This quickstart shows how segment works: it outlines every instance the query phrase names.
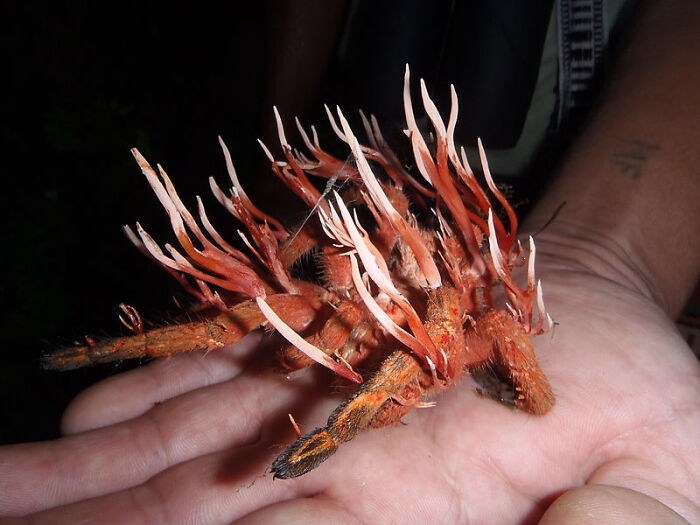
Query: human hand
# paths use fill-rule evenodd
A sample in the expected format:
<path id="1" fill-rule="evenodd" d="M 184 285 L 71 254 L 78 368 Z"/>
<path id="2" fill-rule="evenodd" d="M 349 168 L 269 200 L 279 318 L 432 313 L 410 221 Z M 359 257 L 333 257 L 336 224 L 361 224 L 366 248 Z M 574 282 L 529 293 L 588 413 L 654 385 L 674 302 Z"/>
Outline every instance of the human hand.
<path id="1" fill-rule="evenodd" d="M 259 335 L 252 335 L 234 347 L 204 355 L 196 353 L 172 357 L 103 381 L 80 395 L 67 410 L 63 422 L 64 438 L 51 442 L 7 446 L 0 449 L 0 515 L 31 515 L 32 522 L 169 523 L 279 522 L 458 523 L 535 523 L 561 494 L 569 491 L 550 508 L 542 523 L 566 522 L 582 509 L 600 512 L 598 522 L 612 506 L 629 513 L 622 520 L 674 516 L 659 500 L 692 521 L 700 521 L 698 505 L 700 366 L 661 309 L 636 289 L 627 272 L 610 253 L 600 250 L 599 255 L 614 271 L 597 272 L 574 256 L 553 230 L 538 238 L 538 271 L 544 283 L 548 309 L 559 324 L 552 333 L 535 339 L 539 358 L 557 397 L 557 404 L 547 416 L 530 416 L 473 395 L 474 383 L 467 378 L 436 398 L 437 407 L 410 412 L 403 425 L 362 433 L 317 469 L 295 480 L 273 480 L 267 470 L 273 458 L 294 438 L 286 413 L 293 413 L 305 432 L 322 424 L 340 398 L 322 385 L 325 372 L 309 370 L 294 374 L 291 381 L 271 372 Z"/>

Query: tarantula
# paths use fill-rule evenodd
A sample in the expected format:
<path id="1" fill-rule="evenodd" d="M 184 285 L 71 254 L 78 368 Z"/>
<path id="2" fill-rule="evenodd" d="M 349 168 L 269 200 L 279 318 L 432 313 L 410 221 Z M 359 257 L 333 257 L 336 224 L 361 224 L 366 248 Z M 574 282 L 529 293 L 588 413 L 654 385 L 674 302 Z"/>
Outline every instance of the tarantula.
<path id="1" fill-rule="evenodd" d="M 319 217 L 319 222 L 309 221 L 295 234 L 253 204 L 241 186 L 225 144 L 220 140 L 233 187 L 226 195 L 211 177 L 210 186 L 217 200 L 246 227 L 248 235 L 239 231 L 250 255 L 226 242 L 208 220 L 201 198 L 197 197 L 199 223 L 183 204 L 162 166 L 156 172 L 135 148 L 132 153 L 165 210 L 184 253 L 166 243 L 164 252 L 140 225 L 124 228 L 128 238 L 144 253 L 169 272 L 200 302 L 208 306 L 200 320 L 145 331 L 136 310 L 122 304 L 132 336 L 102 341 L 60 351 L 44 359 L 47 368 L 64 369 L 129 358 L 163 356 L 200 349 L 211 350 L 234 343 L 254 329 L 271 325 L 291 344 L 279 351 L 279 364 L 288 372 L 318 363 L 360 387 L 331 414 L 326 425 L 300 437 L 273 462 L 271 470 L 276 478 L 293 478 L 314 469 L 363 429 L 382 427 L 399 421 L 412 407 L 429 405 L 424 395 L 450 386 L 465 372 L 489 365 L 512 383 L 515 407 L 532 414 L 546 414 L 554 404 L 553 393 L 537 361 L 529 336 L 548 332 L 553 324 L 544 307 L 541 284 L 534 277 L 535 244 L 530 237 L 526 286 L 517 286 L 510 271 L 526 259 L 517 237 L 517 216 L 492 179 L 481 141 L 478 146 L 489 197 L 472 172 L 463 147 L 458 152 L 453 137 L 458 111 L 456 92 L 451 88 L 452 107 L 446 127 L 421 81 L 422 103 L 434 129 L 434 141 L 427 142 L 414 117 L 406 67 L 403 93 L 408 137 L 422 182 L 407 172 L 385 141 L 375 118 L 361 115 L 370 146 L 361 145 L 339 108 L 336 117 L 325 107 L 333 132 L 350 147 L 352 162 L 343 161 L 322 150 L 314 127 L 310 136 L 296 119 L 297 126 L 309 154 L 300 153 L 288 144 L 279 114 L 274 112 L 285 161 L 277 161 L 261 141 L 273 172 Z M 293 278 L 289 268 L 306 253 L 314 250 L 322 272 L 321 284 Z M 317 190 L 306 174 L 344 182 L 342 193 Z M 423 227 L 411 209 L 410 200 L 431 220 L 434 228 Z M 493 197 L 508 217 L 508 229 L 492 208 Z M 492 290 L 501 285 L 506 299 L 496 308 Z M 374 219 L 361 224 L 357 211 L 362 206 Z M 365 381 L 356 369 L 372 371 Z M 381 180 L 374 172 L 378 167 L 386 174 Z M 319 327 L 312 333 L 301 336 L 310 327 Z"/>

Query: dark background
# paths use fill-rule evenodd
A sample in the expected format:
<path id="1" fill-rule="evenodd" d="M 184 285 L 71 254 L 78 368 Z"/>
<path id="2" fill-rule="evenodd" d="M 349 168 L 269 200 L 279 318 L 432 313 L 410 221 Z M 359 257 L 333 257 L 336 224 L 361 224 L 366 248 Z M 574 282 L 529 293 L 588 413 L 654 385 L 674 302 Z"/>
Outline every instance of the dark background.
<path id="1" fill-rule="evenodd" d="M 255 142 L 263 115 L 267 35 L 265 6 L 240 9 L 237 3 L 226 4 L 226 11 L 199 5 L 195 9 L 170 3 L 162 8 L 142 4 L 77 2 L 3 2 L 0 17 L 0 77 L 4 93 L 0 101 L 2 246 L 0 378 L 0 444 L 57 437 L 59 417 L 69 399 L 87 386 L 130 365 L 114 365 L 62 373 L 42 371 L 38 360 L 43 354 L 70 344 L 88 334 L 94 337 L 124 334 L 116 316 L 120 301 L 136 306 L 146 319 L 163 324 L 176 309 L 171 296 L 185 297 L 174 281 L 139 254 L 121 233 L 121 226 L 139 220 L 156 239 L 172 241 L 167 219 L 128 151 L 136 145 L 149 160 L 164 164 L 187 204 L 193 205 L 195 193 L 203 195 L 213 222 L 225 237 L 235 236 L 235 222 L 221 213 L 208 188 L 207 177 L 214 174 L 223 188 L 229 186 L 216 136 L 220 133 L 228 142 L 240 174 L 250 180 L 260 169 L 262 154 Z M 248 186 L 255 198 L 257 188 Z"/>

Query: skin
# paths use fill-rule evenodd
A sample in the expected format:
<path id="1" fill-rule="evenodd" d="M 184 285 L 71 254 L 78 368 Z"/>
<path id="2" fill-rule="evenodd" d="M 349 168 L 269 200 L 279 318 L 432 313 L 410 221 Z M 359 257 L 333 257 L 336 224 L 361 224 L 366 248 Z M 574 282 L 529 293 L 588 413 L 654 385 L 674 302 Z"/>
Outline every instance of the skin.
<path id="1" fill-rule="evenodd" d="M 438 519 L 443 523 L 477 522 L 498 523 L 535 522 L 558 496 L 574 487 L 610 485 L 632 489 L 634 498 L 644 497 L 672 517 L 671 507 L 692 522 L 700 517 L 697 506 L 698 438 L 698 364 L 661 309 L 639 294 L 586 271 L 546 271 L 542 264 L 540 274 L 547 277 L 548 306 L 560 324 L 552 335 L 539 338 L 538 350 L 557 397 L 557 405 L 547 416 L 535 417 L 516 412 L 474 395 L 472 382 L 466 379 L 439 397 L 437 407 L 414 411 L 405 418 L 407 425 L 362 433 L 316 470 L 292 481 L 274 481 L 265 471 L 280 449 L 294 439 L 285 414 L 292 411 L 306 432 L 323 421 L 339 399 L 325 394 L 309 370 L 288 381 L 265 370 L 254 340 L 210 355 L 180 355 L 107 380 L 78 397 L 64 417 L 65 438 L 55 442 L 8 446 L 0 452 L 0 506 L 4 515 L 34 514 L 27 523 L 87 521 L 144 523 L 229 522 L 327 522 L 420 523 Z M 569 515 L 592 498 L 589 493 L 572 491 L 547 511 Z"/>
<path id="2" fill-rule="evenodd" d="M 271 372 L 258 335 L 252 335 L 234 347 L 210 353 L 181 355 L 108 379 L 78 396 L 62 420 L 65 437 L 52 442 L 16 445 L 0 448 L 0 514 L 11 517 L 1 523 L 87 522 L 114 523 L 370 523 L 669 523 L 700 522 L 700 366 L 672 323 L 698 276 L 700 265 L 700 179 L 697 175 L 700 104 L 697 93 L 700 8 L 696 5 L 666 2 L 649 8 L 637 24 L 637 36 L 620 61 L 617 77 L 595 118 L 571 153 L 560 177 L 532 215 L 528 227 L 535 232 L 564 199 L 568 202 L 556 221 L 537 237 L 538 276 L 543 280 L 548 311 L 558 323 L 553 333 L 535 339 L 536 350 L 556 395 L 556 406 L 545 416 L 528 416 L 474 395 L 474 385 L 468 377 L 439 396 L 435 408 L 411 411 L 403 425 L 362 433 L 316 470 L 295 480 L 274 480 L 265 470 L 283 447 L 295 438 L 285 414 L 292 412 L 304 433 L 321 424 L 342 397 L 329 394 L 325 373 L 309 370 L 295 373 L 292 381 Z M 620 164 L 635 144 L 647 153 L 630 168 Z"/>

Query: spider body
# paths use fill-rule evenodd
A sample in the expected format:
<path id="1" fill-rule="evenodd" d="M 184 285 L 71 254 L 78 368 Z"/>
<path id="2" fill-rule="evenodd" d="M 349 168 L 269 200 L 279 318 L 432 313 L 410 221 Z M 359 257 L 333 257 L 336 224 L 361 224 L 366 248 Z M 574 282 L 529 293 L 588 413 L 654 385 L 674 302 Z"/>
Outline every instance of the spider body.
<path id="1" fill-rule="evenodd" d="M 525 258 L 517 237 L 517 217 L 491 178 L 483 148 L 478 144 L 490 197 L 475 178 L 462 148 L 459 155 L 453 139 L 457 113 L 456 94 L 447 128 L 421 82 L 422 101 L 435 132 L 435 144 L 429 149 L 413 115 L 407 68 L 404 86 L 407 130 L 422 183 L 407 172 L 385 142 L 375 119 L 363 119 L 370 146 L 362 146 L 339 109 L 338 122 L 326 107 L 335 134 L 350 146 L 353 163 L 333 157 L 321 149 L 314 127 L 311 138 L 297 120 L 297 126 L 312 158 L 291 148 L 276 109 L 275 114 L 285 162 L 276 160 L 262 142 L 273 172 L 319 216 L 320 224 L 308 221 L 293 235 L 281 223 L 254 205 L 241 187 L 226 147 L 221 143 L 233 186 L 227 196 L 211 178 L 209 183 L 218 201 L 247 228 L 247 253 L 233 247 L 213 228 L 198 197 L 199 222 L 183 204 L 165 171 L 159 165 L 157 173 L 135 149 L 133 154 L 166 211 L 184 253 L 166 244 L 167 255 L 137 222 L 137 233 L 125 226 L 128 237 L 143 252 L 173 275 L 206 308 L 200 320 L 144 332 L 135 309 L 122 305 L 132 336 L 71 347 L 46 358 L 46 367 L 63 369 L 142 356 L 154 357 L 194 350 L 212 350 L 235 342 L 254 329 L 271 325 L 290 343 L 279 351 L 280 366 L 288 372 L 319 363 L 360 387 L 330 415 L 326 425 L 300 437 L 272 463 L 275 478 L 297 477 L 315 468 L 360 431 L 397 423 L 412 407 L 429 405 L 423 396 L 450 386 L 465 372 L 489 365 L 510 381 L 515 391 L 514 406 L 531 414 L 544 414 L 554 405 L 554 396 L 535 356 L 530 337 L 550 330 L 553 323 L 544 308 L 541 285 L 534 278 L 535 245 L 531 237 L 526 286 L 518 287 L 510 271 Z M 303 255 L 314 248 L 323 273 L 320 284 L 295 279 L 288 269 Z M 343 181 L 344 193 L 320 192 L 308 179 L 308 174 Z M 435 217 L 433 228 L 421 227 L 410 206 L 410 200 Z M 374 223 L 363 225 L 349 202 L 360 202 L 371 214 Z M 493 211 L 492 201 L 495 197 L 508 217 L 508 228 Z M 366 370 L 377 356 L 385 356 L 365 380 L 355 369 Z M 497 305 L 492 290 L 502 285 L 507 300 Z M 311 326 L 320 326 L 312 334 L 299 335 Z M 374 173 L 379 166 L 386 175 L 382 181 Z"/>

